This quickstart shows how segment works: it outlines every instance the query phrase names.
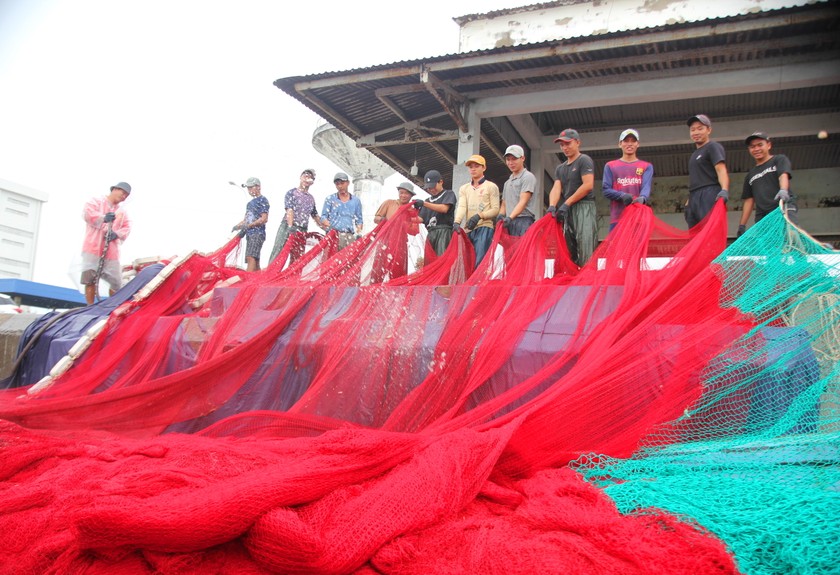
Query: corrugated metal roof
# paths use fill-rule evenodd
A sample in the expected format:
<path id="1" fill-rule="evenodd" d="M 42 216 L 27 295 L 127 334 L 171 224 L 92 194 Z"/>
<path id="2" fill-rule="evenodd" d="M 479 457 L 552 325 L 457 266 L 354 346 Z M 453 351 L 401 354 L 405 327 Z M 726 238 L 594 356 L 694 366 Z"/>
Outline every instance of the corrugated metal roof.
<path id="1" fill-rule="evenodd" d="M 274 84 L 356 140 L 366 135 L 386 144 L 368 149 L 405 176 L 415 160 L 423 170 L 436 168 L 446 175 L 457 157 L 457 124 L 430 90 L 419 82 L 424 70 L 456 96 L 472 100 L 495 95 L 527 94 L 559 88 L 598 86 L 637 79 L 683 77 L 703 73 L 747 70 L 779 61 L 790 63 L 820 61 L 840 62 L 840 37 L 837 33 L 840 14 L 836 1 L 775 11 L 578 38 L 413 60 L 343 71 L 282 78 Z M 649 103 L 629 103 L 618 106 L 596 106 L 571 110 L 544 110 L 530 115 L 544 136 L 555 134 L 565 127 L 574 126 L 582 132 L 632 126 L 639 128 L 682 123 L 699 109 L 719 120 L 771 118 L 788 115 L 836 112 L 840 94 L 836 85 Z M 483 119 L 481 151 L 488 160 L 488 176 L 499 182 L 506 178 L 507 170 L 499 153 L 509 140 L 491 119 Z M 822 142 L 821 153 L 812 155 L 805 142 L 792 138 L 786 151 L 797 167 L 836 165 L 840 155 L 833 138 Z M 690 146 L 659 150 L 645 149 L 645 153 L 657 154 L 657 175 L 683 175 Z M 441 139 L 417 143 L 415 139 Z"/>

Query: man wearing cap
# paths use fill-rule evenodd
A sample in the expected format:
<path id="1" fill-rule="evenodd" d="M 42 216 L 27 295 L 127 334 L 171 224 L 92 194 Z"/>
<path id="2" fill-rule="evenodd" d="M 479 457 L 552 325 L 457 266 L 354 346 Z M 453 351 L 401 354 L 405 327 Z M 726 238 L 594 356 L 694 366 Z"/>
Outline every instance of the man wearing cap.
<path id="1" fill-rule="evenodd" d="M 398 199 L 389 199 L 384 201 L 377 210 L 374 217 L 374 223 L 378 224 L 383 221 L 390 219 L 402 205 L 408 204 L 415 196 L 414 187 L 411 182 L 406 181 L 397 186 L 398 194 Z"/>
<path id="2" fill-rule="evenodd" d="M 722 199 L 726 204 L 728 197 L 729 177 L 725 162 L 725 151 L 722 145 L 710 139 L 712 130 L 710 118 L 702 113 L 689 118 L 687 122 L 690 136 L 696 147 L 689 160 L 689 196 L 685 210 L 685 218 L 689 228 L 699 223 L 711 210 L 718 199 Z"/>
<path id="3" fill-rule="evenodd" d="M 639 145 L 639 133 L 634 129 L 626 129 L 619 136 L 619 147 L 622 151 L 622 158 L 605 163 L 602 184 L 602 193 L 610 202 L 610 231 L 616 226 L 626 206 L 632 203 L 648 204 L 652 187 L 653 167 L 651 163 L 637 159 L 637 152 Z"/>
<path id="4" fill-rule="evenodd" d="M 337 191 L 326 198 L 323 206 L 321 224 L 325 230 L 334 229 L 338 232 L 339 243 L 338 249 L 341 250 L 351 243 L 363 230 L 362 208 L 360 199 L 349 192 L 349 176 L 343 172 L 337 172 L 334 177 L 334 184 Z"/>
<path id="5" fill-rule="evenodd" d="M 85 298 L 88 305 L 93 304 L 98 291 L 98 279 L 103 279 L 108 283 L 111 296 L 122 286 L 122 276 L 119 258 L 119 246 L 130 235 L 131 225 L 127 212 L 119 205 L 131 194 L 131 186 L 125 182 L 120 182 L 110 187 L 110 194 L 90 199 L 84 206 L 83 218 L 87 224 L 82 249 L 82 263 L 81 284 L 85 286 Z"/>
<path id="6" fill-rule="evenodd" d="M 756 164 L 745 176 L 742 193 L 743 209 L 738 230 L 739 238 L 745 231 L 747 222 L 754 208 L 756 223 L 773 210 L 779 207 L 779 201 L 784 202 L 788 216 L 795 225 L 797 221 L 797 208 L 794 195 L 791 190 L 792 170 L 790 160 L 783 154 L 772 155 L 772 142 L 765 132 L 755 132 L 746 138 L 745 143 Z"/>
<path id="7" fill-rule="evenodd" d="M 511 174 L 504 185 L 501 200 L 500 215 L 504 216 L 502 223 L 508 231 L 511 236 L 522 236 L 534 222 L 538 208 L 535 192 L 537 182 L 535 176 L 525 168 L 525 151 L 520 145 L 509 145 L 506 150 L 504 157 Z"/>
<path id="8" fill-rule="evenodd" d="M 564 234 L 571 259 L 580 267 L 587 263 L 595 249 L 598 240 L 594 188 L 594 163 L 590 156 L 580 153 L 581 140 L 578 131 L 573 129 L 564 129 L 553 142 L 560 143 L 561 150 L 567 160 L 555 169 L 555 181 L 549 196 L 549 211 L 564 227 Z"/>
<path id="9" fill-rule="evenodd" d="M 454 227 L 460 226 L 466 217 L 465 228 L 475 251 L 475 267 L 479 265 L 492 243 L 496 218 L 500 210 L 500 193 L 497 185 L 484 177 L 486 162 L 483 156 L 476 154 L 469 157 L 465 163 L 470 173 L 471 181 L 460 187 L 457 206 L 454 219 Z"/>
<path id="10" fill-rule="evenodd" d="M 273 261 L 282 250 L 290 235 L 295 232 L 301 232 L 306 233 L 308 229 L 308 223 L 310 216 L 317 226 L 321 226 L 314 198 L 308 190 L 314 182 L 316 174 L 314 169 L 306 169 L 301 173 L 299 186 L 288 191 L 284 198 L 285 216 L 278 229 L 275 241 L 269 261 Z M 303 252 L 296 251 L 290 255 L 290 261 L 295 261 Z"/>
<path id="11" fill-rule="evenodd" d="M 424 188 L 431 196 L 425 200 L 417 199 L 413 201 L 413 205 L 419 212 L 419 216 L 423 222 L 428 232 L 427 239 L 437 256 L 442 255 L 450 243 L 453 231 L 454 212 L 457 199 L 453 191 L 444 189 L 443 178 L 437 170 L 429 170 L 424 177 Z"/>
<path id="12" fill-rule="evenodd" d="M 233 227 L 233 231 L 240 230 L 240 238 L 244 234 L 246 238 L 246 251 L 245 255 L 246 265 L 246 271 L 260 271 L 260 259 L 261 249 L 266 237 L 265 225 L 268 219 L 269 205 L 268 199 L 261 195 L 261 184 L 258 178 L 250 177 L 243 186 L 247 188 L 248 193 L 252 198 L 246 206 L 246 211 L 244 219 Z"/>

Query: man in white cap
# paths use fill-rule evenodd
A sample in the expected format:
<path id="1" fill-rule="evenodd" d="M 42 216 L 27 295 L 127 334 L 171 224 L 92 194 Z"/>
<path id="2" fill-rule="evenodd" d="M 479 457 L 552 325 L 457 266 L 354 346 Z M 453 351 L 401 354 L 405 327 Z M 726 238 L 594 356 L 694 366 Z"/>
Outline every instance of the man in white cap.
<path id="1" fill-rule="evenodd" d="M 349 192 L 349 176 L 343 172 L 337 172 L 334 177 L 334 184 L 337 191 L 326 198 L 323 206 L 321 224 L 327 230 L 334 229 L 338 232 L 339 242 L 338 249 L 341 250 L 354 241 L 363 230 L 362 206 L 360 199 Z"/>
<path id="2" fill-rule="evenodd" d="M 685 207 L 685 219 L 689 228 L 698 224 L 712 209 L 716 201 L 721 198 L 725 204 L 728 200 L 729 177 L 725 162 L 725 150 L 721 144 L 710 139 L 712 131 L 710 118 L 703 114 L 698 114 L 688 119 L 689 134 L 696 147 L 689 160 L 689 197 Z"/>
<path id="3" fill-rule="evenodd" d="M 637 151 L 639 147 L 639 133 L 634 129 L 627 129 L 620 133 L 619 142 L 619 147 L 622 151 L 622 158 L 605 163 L 602 184 L 602 190 L 604 197 L 610 200 L 610 231 L 616 226 L 626 206 L 632 203 L 649 204 L 654 170 L 652 164 L 637 158 Z"/>
<path id="4" fill-rule="evenodd" d="M 265 226 L 268 219 L 269 202 L 261 193 L 261 184 L 259 179 L 251 176 L 244 185 L 252 199 L 247 203 L 245 217 L 233 227 L 233 231 L 240 230 L 240 237 L 246 236 L 246 251 L 245 255 L 246 271 L 259 271 L 261 249 L 266 237 L 266 230 Z"/>
<path id="5" fill-rule="evenodd" d="M 594 191 L 594 163 L 590 156 L 580 153 L 581 137 L 576 129 L 564 129 L 553 142 L 560 143 L 561 150 L 567 159 L 555 169 L 555 181 L 549 196 L 549 213 L 555 216 L 558 222 L 563 224 L 564 234 L 571 259 L 582 268 L 589 260 L 597 245 L 598 235 Z"/>
<path id="6" fill-rule="evenodd" d="M 108 283 L 110 296 L 122 287 L 122 276 L 119 258 L 119 246 L 130 235 L 131 225 L 127 212 L 119 205 L 131 194 L 131 186 L 125 182 L 119 182 L 111 187 L 108 196 L 91 198 L 84 206 L 83 217 L 86 223 L 86 230 L 82 250 L 82 267 L 81 282 L 85 287 L 85 298 L 88 305 L 93 304 L 97 294 L 99 280 L 103 279 Z"/>
<path id="7" fill-rule="evenodd" d="M 501 222 L 511 236 L 522 236 L 535 221 L 538 208 L 535 192 L 537 183 L 535 175 L 525 168 L 525 151 L 520 145 L 509 145 L 506 150 L 504 157 L 511 174 L 504 185 L 501 200 L 500 210 Z"/>

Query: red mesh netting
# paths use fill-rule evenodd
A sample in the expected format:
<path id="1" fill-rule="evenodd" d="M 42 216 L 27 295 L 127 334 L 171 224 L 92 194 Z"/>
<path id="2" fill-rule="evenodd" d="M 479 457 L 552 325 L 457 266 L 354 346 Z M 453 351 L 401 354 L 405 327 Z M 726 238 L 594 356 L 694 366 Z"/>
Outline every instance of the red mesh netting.
<path id="1" fill-rule="evenodd" d="M 236 240 L 209 256 L 193 255 L 174 270 L 150 296 L 119 308 L 90 348 L 48 386 L 0 392 L 3 443 L 0 524 L 14 537 L 0 553 L 0 573 L 269 573 L 536 573 L 734 573 L 734 565 L 721 542 L 667 515 L 620 516 L 608 498 L 562 466 L 584 452 L 626 457 L 654 426 L 677 417 L 701 392 L 704 365 L 750 327 L 748 320 L 718 306 L 721 285 L 710 263 L 725 247 L 725 211 L 721 204 L 692 235 L 664 226 L 646 206 L 632 205 L 583 270 L 574 267 L 554 219 L 542 218 L 520 239 L 498 227 L 489 254 L 474 273 L 472 245 L 459 231 L 444 254 L 408 276 L 406 242 L 414 212 L 410 206 L 340 252 L 334 235 L 295 235 L 268 269 L 249 274 L 225 266 Z M 653 258 L 673 255 L 664 267 Z"/>

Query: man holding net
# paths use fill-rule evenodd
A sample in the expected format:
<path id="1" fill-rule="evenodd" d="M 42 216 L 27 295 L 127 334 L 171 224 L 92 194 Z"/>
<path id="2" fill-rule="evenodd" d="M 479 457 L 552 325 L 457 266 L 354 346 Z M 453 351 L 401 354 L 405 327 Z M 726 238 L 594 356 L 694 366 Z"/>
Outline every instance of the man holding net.
<path id="1" fill-rule="evenodd" d="M 789 219 L 796 225 L 797 217 L 796 197 L 791 190 L 792 170 L 790 160 L 783 154 L 772 155 L 772 143 L 767 133 L 755 132 L 746 138 L 745 143 L 756 163 L 745 176 L 742 193 L 743 209 L 737 234 L 739 238 L 746 231 L 746 225 L 754 208 L 756 223 L 779 206 L 779 202 L 784 202 Z"/>
<path id="2" fill-rule="evenodd" d="M 441 256 L 450 244 L 452 238 L 455 206 L 458 200 L 452 190 L 444 190 L 443 179 L 440 173 L 436 170 L 430 170 L 424 176 L 424 188 L 431 196 L 426 200 L 417 199 L 413 201 L 413 205 L 419 212 L 419 216 L 427 229 L 428 234 L 427 239 L 436 255 Z"/>
<path id="3" fill-rule="evenodd" d="M 309 217 L 319 226 L 321 225 L 316 206 L 315 200 L 309 190 L 315 179 L 315 169 L 306 169 L 301 173 L 298 187 L 292 189 L 287 192 L 284 199 L 285 215 L 277 232 L 275 241 L 269 261 L 273 261 L 282 250 L 291 234 L 295 232 L 307 232 Z M 298 256 L 302 254 L 294 254 Z"/>
<path id="4" fill-rule="evenodd" d="M 108 283 L 111 296 L 122 286 L 122 277 L 119 259 L 119 246 L 128 236 L 131 230 L 131 224 L 127 214 L 120 204 L 126 200 L 131 192 L 131 186 L 125 182 L 120 182 L 110 187 L 110 192 L 107 196 L 91 198 L 84 206 L 83 215 L 86 225 L 86 230 L 82 250 L 82 266 L 81 282 L 85 287 L 85 298 L 88 305 L 93 304 L 98 291 L 99 280 L 103 279 Z"/>

